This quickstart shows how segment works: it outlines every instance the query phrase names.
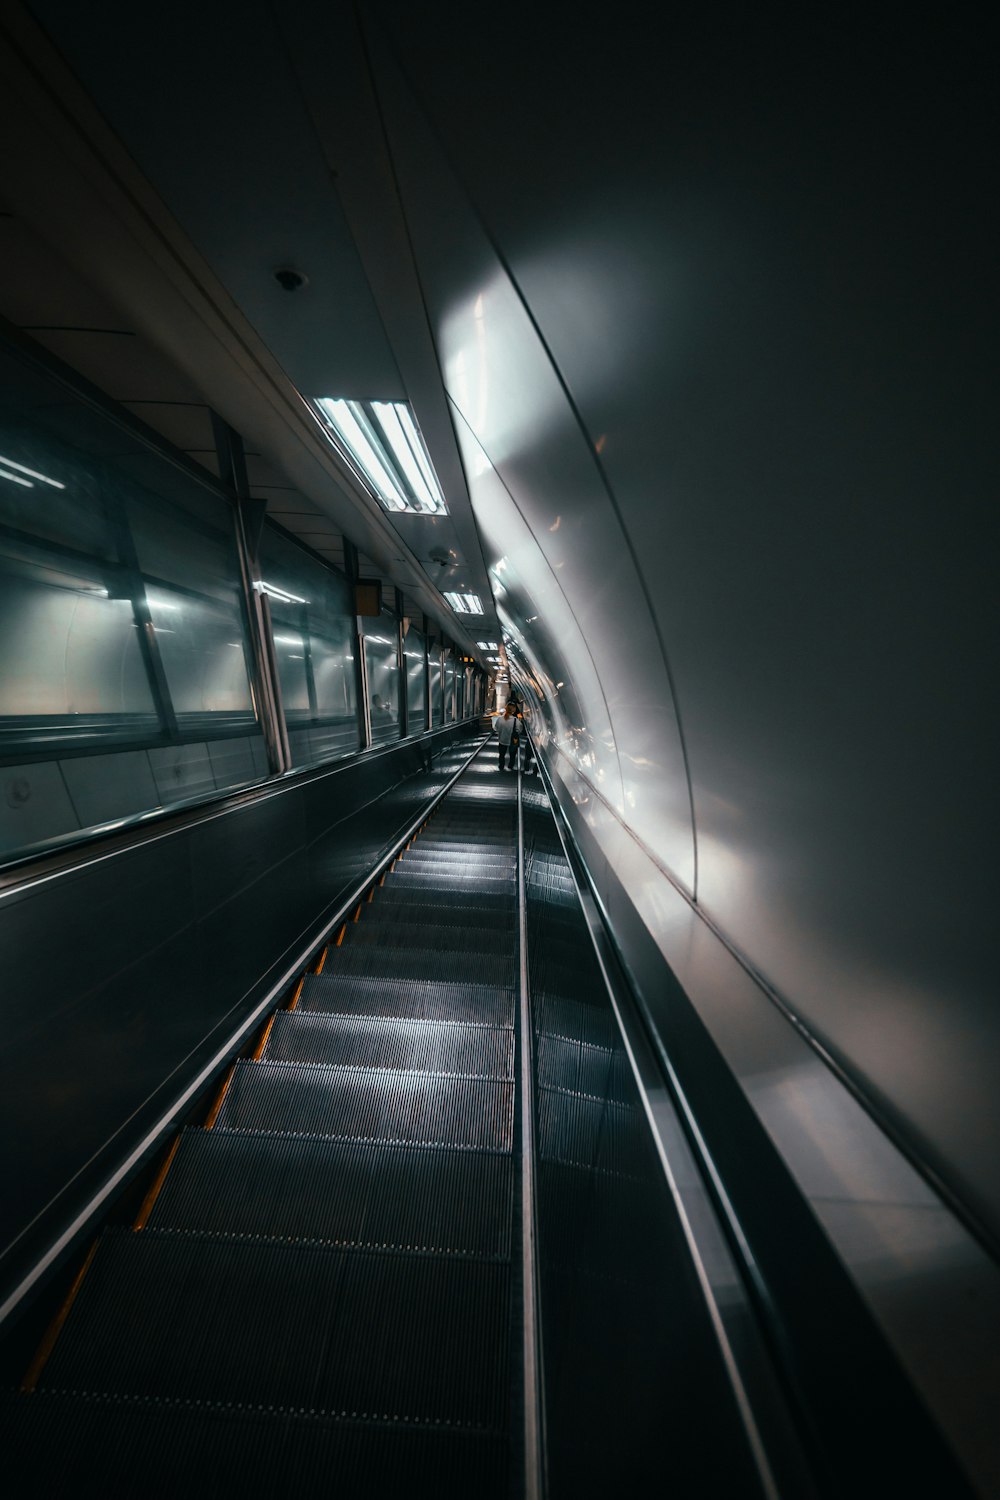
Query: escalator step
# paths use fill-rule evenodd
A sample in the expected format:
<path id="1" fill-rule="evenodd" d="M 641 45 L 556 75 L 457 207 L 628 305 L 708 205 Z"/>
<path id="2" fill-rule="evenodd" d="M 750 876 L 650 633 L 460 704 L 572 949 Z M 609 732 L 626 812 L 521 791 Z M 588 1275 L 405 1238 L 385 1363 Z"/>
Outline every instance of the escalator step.
<path id="1" fill-rule="evenodd" d="M 418 906 L 425 910 L 437 913 L 458 914 L 466 912 L 473 914 L 483 911 L 509 911 L 511 921 L 514 916 L 513 900 L 508 901 L 508 892 L 500 897 L 481 893 L 474 885 L 462 890 L 434 888 L 419 890 L 410 885 L 397 885 L 394 877 L 378 890 L 374 903 L 384 910 L 399 906 Z"/>
<path id="2" fill-rule="evenodd" d="M 474 839 L 464 838 L 457 834 L 453 837 L 446 837 L 443 830 L 431 832 L 438 825 L 433 825 L 425 832 L 420 834 L 411 852 L 452 854 L 457 857 L 474 856 L 483 852 L 491 853 L 495 851 L 495 857 L 500 857 L 500 845 L 484 845 L 483 839 L 478 837 Z M 507 856 L 512 860 L 516 857 L 512 849 Z"/>
<path id="3" fill-rule="evenodd" d="M 399 889 L 451 892 L 455 891 L 460 894 L 473 893 L 483 896 L 512 898 L 517 886 L 513 878 L 500 880 L 468 874 L 461 876 L 406 870 L 398 866 L 396 871 L 387 877 L 387 888 L 392 884 Z"/>
<path id="4" fill-rule="evenodd" d="M 489 1026 L 377 1017 L 328 1016 L 298 1011 L 276 1013 L 262 1058 L 269 1062 L 306 1062 L 352 1067 L 400 1069 L 498 1079 L 513 1079 L 513 1032 Z"/>
<path id="5" fill-rule="evenodd" d="M 644 1151 L 646 1140 L 643 1119 L 638 1108 L 583 1097 L 549 1088 L 540 1088 L 538 1094 L 539 1135 L 538 1148 L 541 1160 L 559 1162 L 626 1177 L 644 1171 L 646 1162 Z"/>
<path id="6" fill-rule="evenodd" d="M 510 1254 L 512 1157 L 498 1154 L 250 1134 L 217 1128 L 186 1130 L 148 1221 L 151 1228 L 294 1240 L 301 1239 L 372 1248 L 401 1248 L 502 1259 Z"/>
<path id="7" fill-rule="evenodd" d="M 613 1012 L 608 1007 L 602 1008 L 582 1003 L 579 999 L 536 990 L 532 973 L 532 1000 L 536 1016 L 536 1029 L 539 1035 L 565 1038 L 598 1047 L 612 1049 L 621 1045 L 621 1039 Z"/>
<path id="8" fill-rule="evenodd" d="M 242 1062 L 237 1065 L 217 1119 L 219 1126 L 235 1129 L 327 1136 L 357 1140 L 418 1143 L 510 1151 L 512 1138 L 513 1086 L 507 1082 L 385 1070 L 343 1069 L 304 1064 Z"/>
<path id="9" fill-rule="evenodd" d="M 614 1103 L 629 1104 L 634 1100 L 634 1086 L 625 1053 L 544 1034 L 538 1038 L 537 1073 L 539 1086 L 560 1089 L 599 1099 L 609 1099 Z"/>
<path id="10" fill-rule="evenodd" d="M 341 947 L 330 949 L 325 972 L 333 974 L 363 974 L 403 980 L 408 978 L 440 981 L 503 985 L 513 987 L 516 969 L 516 945 L 493 952 L 471 949 L 443 952 L 433 947 L 410 948 L 382 945 L 353 947 L 346 941 Z"/>
<path id="11" fill-rule="evenodd" d="M 460 926 L 489 932 L 492 938 L 498 932 L 514 932 L 516 925 L 516 911 L 513 901 L 487 897 L 480 905 L 455 907 L 440 903 L 422 902 L 406 898 L 411 893 L 401 891 L 400 899 L 389 901 L 384 889 L 363 915 L 365 923 L 375 918 L 382 923 L 404 923 L 409 922 L 434 929 Z"/>
<path id="12" fill-rule="evenodd" d="M 454 952 L 465 953 L 494 949 L 513 951 L 517 940 L 512 923 L 497 927 L 487 920 L 471 929 L 468 923 L 453 924 L 444 922 L 433 924 L 407 923 L 398 918 L 385 917 L 373 907 L 363 913 L 360 922 L 349 924 L 343 944 L 336 957 L 358 947 L 389 946 L 410 952 L 431 948 L 439 954 Z"/>
<path id="13" fill-rule="evenodd" d="M 380 1252 L 120 1229 L 106 1231 L 39 1381 L 44 1388 L 285 1408 L 380 1420 L 432 1422 L 503 1430 L 507 1403 L 508 1267 L 498 1262 L 388 1251 Z"/>
<path id="14" fill-rule="evenodd" d="M 356 1014 L 372 1016 L 400 1016 L 414 1019 L 467 1021 L 507 1027 L 514 1025 L 514 999 L 512 987 L 495 984 L 473 984 L 339 974 L 324 971 L 321 975 L 306 975 L 299 1002 L 298 1009 L 333 1014 Z"/>
<path id="15" fill-rule="evenodd" d="M 487 861 L 477 857 L 463 860 L 456 859 L 452 860 L 439 856 L 417 857 L 407 854 L 403 860 L 397 863 L 394 875 L 404 872 L 411 876 L 429 875 L 439 877 L 445 876 L 466 882 L 470 880 L 514 883 L 516 872 L 515 866 L 507 861 Z"/>
<path id="16" fill-rule="evenodd" d="M 369 1500 L 374 1495 L 405 1494 L 415 1500 L 507 1500 L 507 1456 L 504 1441 L 493 1433 L 403 1424 L 348 1422 L 306 1414 L 253 1411 L 167 1402 L 74 1396 L 40 1392 L 0 1396 L 0 1442 L 8 1472 L 30 1474 L 33 1491 L 42 1495 L 171 1497 L 202 1494 L 217 1500 L 245 1500 L 256 1495 L 294 1495 L 302 1500 L 333 1496 L 338 1500 Z"/>

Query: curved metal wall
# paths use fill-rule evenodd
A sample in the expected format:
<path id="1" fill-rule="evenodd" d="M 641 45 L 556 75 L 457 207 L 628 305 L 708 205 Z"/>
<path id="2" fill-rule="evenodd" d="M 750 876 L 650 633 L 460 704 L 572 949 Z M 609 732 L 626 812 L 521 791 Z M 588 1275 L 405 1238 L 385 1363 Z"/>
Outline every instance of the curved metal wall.
<path id="1" fill-rule="evenodd" d="M 512 7 L 471 24 L 456 5 L 418 14 L 382 4 L 369 36 L 384 116 L 476 511 L 523 673 L 536 684 L 542 730 L 750 963 L 845 1063 L 980 1217 L 1000 1229 L 1000 1192 L 990 1143 L 1000 1135 L 985 796 L 993 781 L 986 717 L 990 698 L 992 565 L 982 544 L 990 466 L 982 381 L 990 345 L 983 292 L 993 285 L 981 220 L 985 78 L 961 38 L 898 31 L 874 14 L 860 32 L 838 18 L 800 16 L 775 37 L 755 18 L 673 17 L 654 49 L 635 25 L 591 27 L 586 13 Z"/>

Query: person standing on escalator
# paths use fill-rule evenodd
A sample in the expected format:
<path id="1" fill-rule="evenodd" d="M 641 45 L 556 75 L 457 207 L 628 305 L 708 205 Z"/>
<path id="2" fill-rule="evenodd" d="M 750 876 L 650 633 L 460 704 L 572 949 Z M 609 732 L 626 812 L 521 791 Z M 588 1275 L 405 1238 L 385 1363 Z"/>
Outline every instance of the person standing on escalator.
<path id="1" fill-rule="evenodd" d="M 505 768 L 505 762 L 509 756 L 509 769 L 516 770 L 517 750 L 519 740 L 517 732 L 518 726 L 517 714 L 514 705 L 508 700 L 503 716 L 495 721 L 499 744 L 499 768 L 502 772 Z"/>

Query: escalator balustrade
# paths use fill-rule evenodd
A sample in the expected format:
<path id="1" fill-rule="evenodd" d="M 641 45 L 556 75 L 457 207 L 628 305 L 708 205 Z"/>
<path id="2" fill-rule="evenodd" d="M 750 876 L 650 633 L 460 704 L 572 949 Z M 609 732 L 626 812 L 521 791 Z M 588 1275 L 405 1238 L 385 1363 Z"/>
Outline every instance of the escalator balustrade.
<path id="1" fill-rule="evenodd" d="M 2 1430 L 8 1461 L 22 1455 L 40 1485 L 55 1493 L 230 1493 L 377 1494 L 396 1486 L 415 1496 L 506 1496 L 517 1491 L 519 1258 L 516 1254 L 516 978 L 517 974 L 516 787 L 480 757 L 331 941 L 320 962 L 269 1021 L 253 1054 L 231 1068 L 204 1124 L 182 1130 L 133 1225 L 106 1228 L 19 1391 L 8 1398 Z"/>

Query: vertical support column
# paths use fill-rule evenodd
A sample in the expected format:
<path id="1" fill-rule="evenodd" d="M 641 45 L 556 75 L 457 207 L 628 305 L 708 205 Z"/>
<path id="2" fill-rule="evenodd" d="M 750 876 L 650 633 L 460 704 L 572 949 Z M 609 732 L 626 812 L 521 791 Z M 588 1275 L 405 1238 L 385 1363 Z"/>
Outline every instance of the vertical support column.
<path id="1" fill-rule="evenodd" d="M 397 586 L 394 590 L 399 680 L 399 711 L 400 737 L 406 737 L 409 732 L 407 690 L 407 670 L 404 649 L 403 594 Z"/>
<path id="2" fill-rule="evenodd" d="M 356 613 L 356 586 L 359 575 L 358 551 L 355 545 L 345 536 L 343 540 L 345 569 L 352 591 L 352 596 L 355 607 L 355 628 L 353 650 L 355 670 L 356 704 L 359 732 L 359 744 L 361 751 L 370 747 L 372 742 L 370 709 L 362 617 Z"/>
<path id="3" fill-rule="evenodd" d="M 259 543 L 267 503 L 250 497 L 242 437 L 213 411 L 212 422 L 221 479 L 235 503 L 235 526 L 243 592 L 252 654 L 252 684 L 262 728 L 271 774 L 278 775 L 289 769 L 292 763 L 282 705 L 269 607 L 260 587 Z"/>

